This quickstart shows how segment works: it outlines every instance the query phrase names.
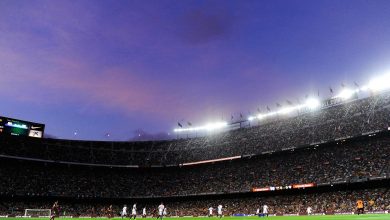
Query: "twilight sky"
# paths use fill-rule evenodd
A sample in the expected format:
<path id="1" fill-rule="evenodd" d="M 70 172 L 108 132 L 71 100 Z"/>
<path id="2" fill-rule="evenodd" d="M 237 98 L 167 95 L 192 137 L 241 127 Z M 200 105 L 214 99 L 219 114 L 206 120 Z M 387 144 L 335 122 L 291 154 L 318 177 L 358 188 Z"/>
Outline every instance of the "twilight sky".
<path id="1" fill-rule="evenodd" d="M 38 122 L 46 123 L 46 132 L 59 138 L 106 140 L 127 140 L 142 133 L 149 137 L 171 132 L 179 120 L 190 121 L 196 126 L 208 121 L 224 119 L 229 121 L 231 113 L 237 118 L 241 111 L 245 116 L 259 107 L 264 110 L 267 105 L 274 109 L 276 102 L 285 103 L 286 98 L 293 101 L 308 94 L 316 94 L 319 88 L 321 97 L 329 97 L 329 86 L 339 92 L 341 82 L 352 87 L 354 81 L 364 85 L 372 77 L 390 69 L 390 0 L 345 0 L 341 1 L 321 0 L 239 0 L 235 1 L 223 0 L 196 1 L 184 0 L 151 0 L 127 1 L 113 0 L 47 1 L 24 0 L 0 0 L 0 115 Z M 111 134 L 110 138 L 105 137 L 106 132 Z"/>

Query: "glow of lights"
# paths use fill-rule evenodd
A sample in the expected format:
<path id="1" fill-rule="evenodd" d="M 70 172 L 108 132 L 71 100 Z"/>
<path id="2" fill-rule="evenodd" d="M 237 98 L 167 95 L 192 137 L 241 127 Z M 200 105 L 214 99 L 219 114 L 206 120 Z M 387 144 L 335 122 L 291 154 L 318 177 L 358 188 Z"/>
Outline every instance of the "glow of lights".
<path id="1" fill-rule="evenodd" d="M 276 113 L 283 114 L 288 114 L 294 111 L 295 110 L 299 110 L 297 109 L 301 108 L 301 106 L 294 106 L 296 107 L 291 107 L 283 108 Z"/>
<path id="2" fill-rule="evenodd" d="M 347 88 L 343 89 L 340 93 L 332 98 L 339 98 L 343 100 L 347 100 L 351 98 L 356 94 L 370 90 L 373 91 L 379 91 L 390 90 L 390 73 L 389 73 L 373 79 L 368 84 L 354 90 Z M 275 115 L 282 114 L 288 114 L 296 110 L 301 110 L 299 109 L 305 108 L 311 110 L 317 109 L 317 108 L 321 107 L 321 101 L 317 99 L 313 98 L 309 98 L 304 104 L 282 108 L 277 111 L 258 114 L 257 116 L 249 116 L 247 121 L 252 121 L 256 119 L 261 120 Z M 182 128 L 174 129 L 174 132 L 194 131 L 205 130 L 212 130 L 224 128 L 228 125 L 226 122 L 220 122 L 214 123 L 207 124 L 203 126 L 197 127 Z M 390 130 L 390 126 L 388 129 Z"/>
<path id="3" fill-rule="evenodd" d="M 196 127 L 182 128 L 174 129 L 174 132 L 178 132 L 193 131 L 202 131 L 200 130 L 210 131 L 214 130 L 221 129 L 228 126 L 228 123 L 226 122 L 217 122 L 215 123 L 210 123 L 203 126 Z"/>
<path id="4" fill-rule="evenodd" d="M 321 103 L 320 102 L 318 99 L 310 98 L 306 100 L 305 106 L 308 107 L 310 109 L 314 109 L 319 107 Z"/>
<path id="5" fill-rule="evenodd" d="M 261 120 L 262 119 L 266 116 L 263 116 L 265 115 L 259 114 L 257 115 L 257 119 Z"/>
<path id="6" fill-rule="evenodd" d="M 319 100 L 313 98 L 309 98 L 306 102 L 305 104 L 299 105 L 283 108 L 276 112 L 270 112 L 266 114 L 258 114 L 256 117 L 252 116 L 249 117 L 248 120 L 251 121 L 255 119 L 261 120 L 262 119 L 266 117 L 270 117 L 277 114 L 288 114 L 296 110 L 299 110 L 306 107 L 306 108 L 311 109 L 315 109 L 319 107 L 320 107 L 321 104 Z"/>
<path id="7" fill-rule="evenodd" d="M 362 86 L 364 87 L 360 88 L 360 91 L 367 91 L 369 88 L 369 86 Z"/>
<path id="8" fill-rule="evenodd" d="M 386 75 L 381 76 L 377 78 L 372 79 L 369 83 L 368 86 L 368 88 L 374 91 L 380 91 L 388 89 L 390 89 L 390 74 L 386 74 Z"/>
<path id="9" fill-rule="evenodd" d="M 336 98 L 347 99 L 351 98 L 356 92 L 356 91 L 349 89 L 346 89 L 342 90 L 340 94 L 336 96 Z"/>

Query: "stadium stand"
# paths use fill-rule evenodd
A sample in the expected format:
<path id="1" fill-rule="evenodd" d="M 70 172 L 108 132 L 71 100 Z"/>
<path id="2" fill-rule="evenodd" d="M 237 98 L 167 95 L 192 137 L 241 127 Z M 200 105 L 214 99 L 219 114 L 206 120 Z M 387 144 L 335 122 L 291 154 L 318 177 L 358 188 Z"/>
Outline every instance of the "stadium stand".
<path id="1" fill-rule="evenodd" d="M 389 166 L 390 137 L 371 137 L 366 140 L 360 140 L 352 142 L 338 142 L 322 147 L 309 148 L 229 161 L 192 166 L 157 168 L 129 168 L 101 167 L 45 163 L 20 160 L 2 159 L 0 175 L 4 177 L 0 184 L 0 192 L 4 194 L 26 195 L 35 194 L 53 196 L 90 197 L 101 197 L 122 198 L 132 196 L 140 197 L 149 196 L 172 196 L 211 193 L 250 192 L 253 187 L 283 186 L 302 183 L 314 183 L 318 184 L 329 183 L 345 182 L 388 177 L 390 173 Z M 138 181 L 128 177 L 136 177 Z"/>
<path id="2" fill-rule="evenodd" d="M 259 125 L 230 131 L 204 137 L 166 141 L 134 142 L 103 142 L 59 140 L 52 139 L 29 141 L 27 143 L 20 139 L 8 140 L 2 140 L 2 142 L 9 142 L 0 149 L 0 154 L 49 160 L 112 165 L 137 165 L 141 166 L 158 165 L 177 165 L 182 163 L 242 155 L 253 155 L 316 144 L 359 136 L 370 133 L 386 130 L 390 127 L 390 94 L 386 93 L 355 100 L 341 104 L 310 112 L 290 118 L 277 117 L 259 122 Z"/>
<path id="3" fill-rule="evenodd" d="M 118 212 L 123 202 L 133 199 L 147 200 L 144 204 L 151 208 L 156 206 L 159 199 L 167 200 L 172 215 L 202 215 L 211 204 L 223 203 L 227 208 L 227 215 L 240 213 L 251 214 L 259 204 L 267 203 L 273 213 L 301 213 L 309 205 L 313 206 L 314 210 L 325 213 L 346 212 L 353 210 L 356 198 L 364 197 L 366 201 L 374 201 L 369 210 L 389 210 L 390 144 L 390 94 L 380 94 L 335 105 L 289 118 L 278 117 L 261 121 L 259 125 L 225 132 L 203 137 L 165 141 L 133 142 L 106 142 L 24 138 L 0 135 L 0 215 L 20 215 L 25 208 L 49 208 L 54 199 L 61 199 L 63 215 L 90 215 L 94 206 L 97 216 L 101 207 L 113 202 Z M 291 194 L 286 190 L 280 190 L 281 194 L 268 195 L 251 192 L 254 188 L 285 187 L 297 184 L 314 184 L 315 188 L 362 183 L 370 183 L 375 181 L 384 181 L 380 187 L 349 190 L 318 192 Z M 240 156 L 236 159 L 186 166 L 186 163 L 230 157 Z M 258 195 L 238 199 L 213 197 L 213 196 L 243 194 Z M 193 198 L 183 202 L 180 198 Z M 197 196 L 211 196 L 206 199 Z"/>

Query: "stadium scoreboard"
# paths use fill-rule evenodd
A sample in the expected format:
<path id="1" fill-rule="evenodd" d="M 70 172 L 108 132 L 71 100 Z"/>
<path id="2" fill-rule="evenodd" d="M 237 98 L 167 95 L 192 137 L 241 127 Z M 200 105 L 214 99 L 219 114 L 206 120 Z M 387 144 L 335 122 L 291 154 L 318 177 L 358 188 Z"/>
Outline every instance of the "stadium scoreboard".
<path id="1" fill-rule="evenodd" d="M 0 135 L 7 135 L 22 136 L 38 138 L 43 138 L 45 125 L 37 123 L 14 119 L 0 116 Z"/>

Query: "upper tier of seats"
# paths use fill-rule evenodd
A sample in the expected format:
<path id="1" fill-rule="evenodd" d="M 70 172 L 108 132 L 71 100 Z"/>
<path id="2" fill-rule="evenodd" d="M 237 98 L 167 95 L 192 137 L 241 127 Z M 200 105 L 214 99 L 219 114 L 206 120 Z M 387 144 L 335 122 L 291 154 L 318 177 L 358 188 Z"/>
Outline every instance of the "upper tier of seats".
<path id="1" fill-rule="evenodd" d="M 251 127 L 238 129 L 203 137 L 165 141 L 120 142 L 77 141 L 71 140 L 16 138 L 0 136 L 0 154 L 5 155 L 49 160 L 73 162 L 96 164 L 121 165 L 137 165 L 141 166 L 158 165 L 177 165 L 183 163 L 243 155 L 255 155 L 267 152 L 273 152 L 288 148 L 294 148 L 307 145 L 327 142 L 337 139 L 358 136 L 368 132 L 388 130 L 390 126 L 390 93 L 385 93 L 314 111 L 292 117 L 275 117 L 271 119 L 257 122 Z"/>

